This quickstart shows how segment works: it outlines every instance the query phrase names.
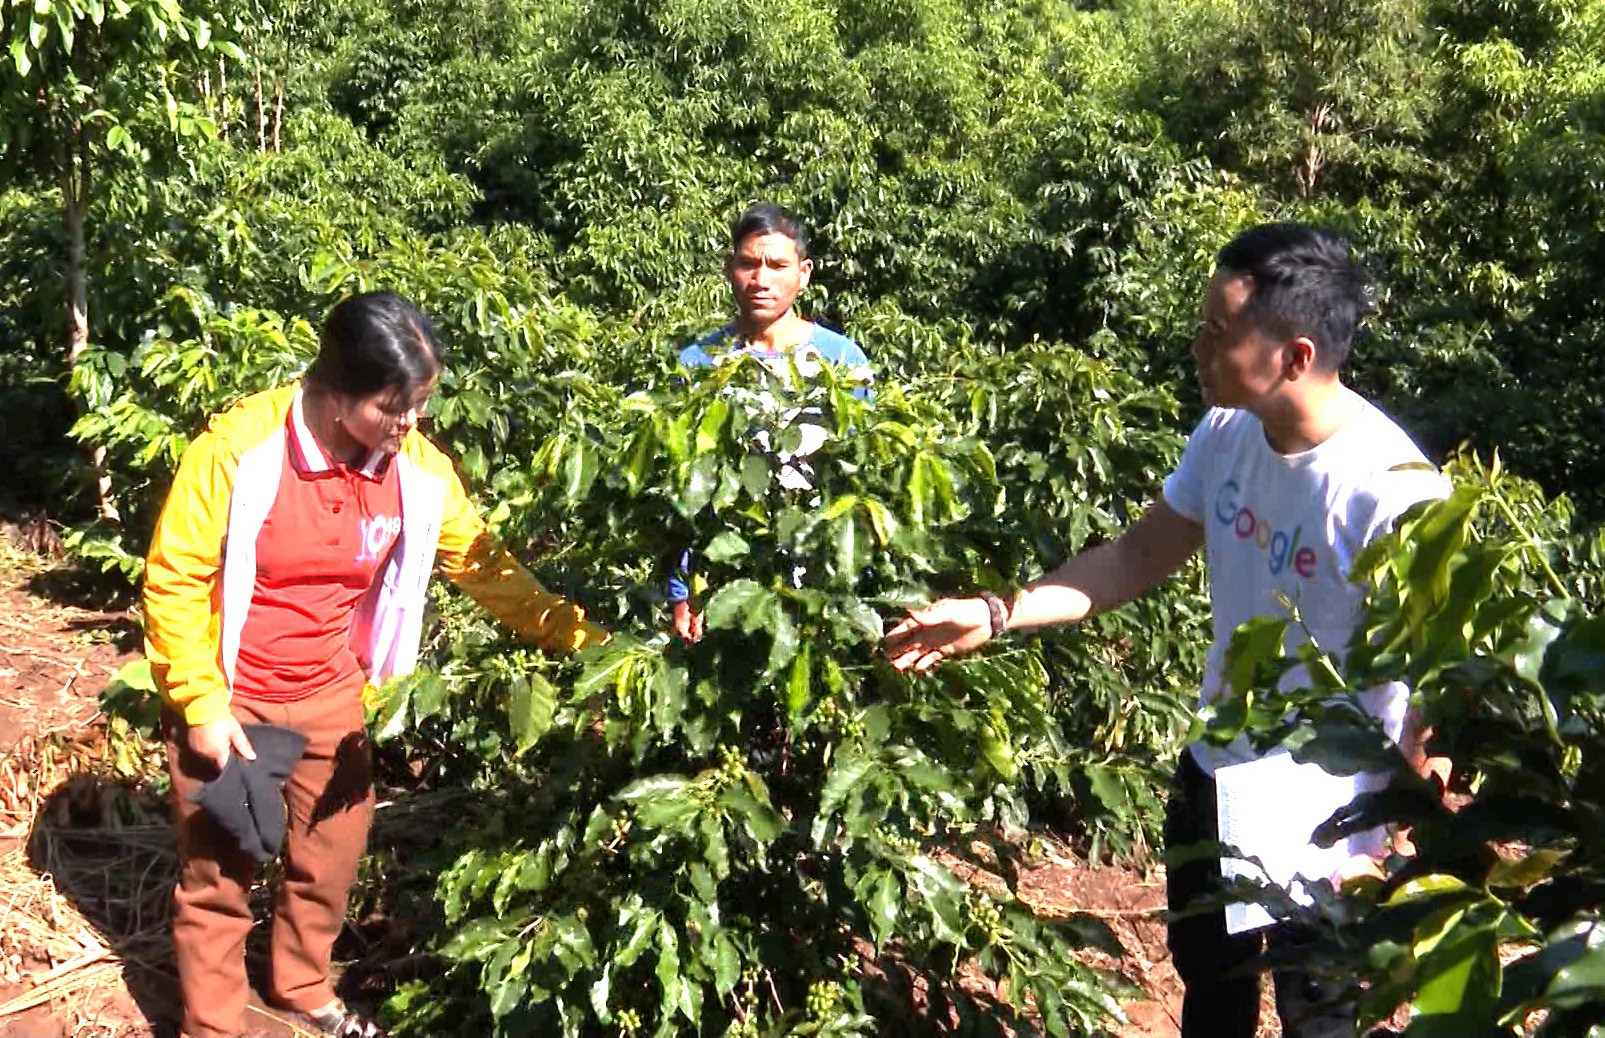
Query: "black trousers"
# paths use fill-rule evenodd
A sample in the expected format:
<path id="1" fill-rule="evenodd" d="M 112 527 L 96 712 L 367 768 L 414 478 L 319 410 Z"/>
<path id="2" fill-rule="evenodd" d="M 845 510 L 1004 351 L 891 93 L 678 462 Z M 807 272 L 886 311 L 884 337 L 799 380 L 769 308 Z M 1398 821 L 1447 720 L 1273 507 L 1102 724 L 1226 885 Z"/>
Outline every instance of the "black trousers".
<path id="1" fill-rule="evenodd" d="M 1267 940 L 1279 953 L 1295 952 L 1311 935 L 1292 924 L 1235 935 L 1227 934 L 1224 909 L 1184 916 L 1178 915 L 1191 901 L 1220 889 L 1221 873 L 1218 858 L 1210 857 L 1167 867 L 1167 902 L 1172 916 L 1166 938 L 1174 965 L 1185 986 L 1182 1017 L 1182 1038 L 1253 1038 L 1257 1030 L 1260 1005 L 1259 972 L 1247 965 L 1265 949 Z M 1322 980 L 1297 967 L 1273 969 L 1276 1008 L 1285 1038 L 1354 1038 L 1354 1003 L 1360 989 L 1353 979 Z M 1184 750 L 1175 775 L 1167 805 L 1164 835 L 1167 848 L 1218 840 L 1215 781 Z"/>

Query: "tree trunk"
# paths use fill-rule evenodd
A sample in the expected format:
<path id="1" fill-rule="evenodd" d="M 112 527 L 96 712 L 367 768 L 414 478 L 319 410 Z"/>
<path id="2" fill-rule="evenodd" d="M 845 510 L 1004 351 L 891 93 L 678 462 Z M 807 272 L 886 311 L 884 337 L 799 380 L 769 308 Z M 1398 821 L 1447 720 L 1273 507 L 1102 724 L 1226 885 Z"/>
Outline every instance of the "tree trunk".
<path id="1" fill-rule="evenodd" d="M 267 149 L 267 118 L 265 109 L 263 91 L 259 66 L 253 66 L 254 99 L 256 111 L 258 147 L 259 153 L 265 153 Z"/>
<path id="2" fill-rule="evenodd" d="M 63 182 L 63 221 L 67 239 L 67 316 L 69 377 L 77 371 L 81 358 L 89 344 L 89 337 L 84 224 L 89 195 L 88 155 L 80 152 L 77 178 L 69 171 Z M 98 509 L 103 519 L 115 523 L 121 520 L 112 495 L 112 482 L 106 466 L 106 449 L 100 445 L 85 445 L 96 480 Z"/>
<path id="3" fill-rule="evenodd" d="M 274 104 L 272 120 L 272 150 L 276 153 L 281 150 L 281 135 L 283 116 L 283 107 L 284 101 L 282 83 L 275 83 Z"/>

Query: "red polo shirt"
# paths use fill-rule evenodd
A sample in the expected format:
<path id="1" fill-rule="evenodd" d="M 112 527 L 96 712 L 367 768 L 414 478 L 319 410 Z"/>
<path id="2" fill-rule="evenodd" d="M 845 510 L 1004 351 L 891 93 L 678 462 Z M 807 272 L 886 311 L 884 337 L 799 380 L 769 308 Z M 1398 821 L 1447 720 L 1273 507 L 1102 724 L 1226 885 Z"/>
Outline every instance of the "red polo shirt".
<path id="1" fill-rule="evenodd" d="M 242 630 L 233 684 L 236 696 L 278 702 L 302 699 L 344 682 L 359 684 L 362 669 L 348 642 L 352 613 L 393 547 L 401 528 L 399 479 L 393 457 L 374 450 L 358 469 L 331 460 L 305 424 L 301 398 L 298 394 L 287 420 L 286 455 L 274 504 L 256 539 L 256 580 L 251 604 Z"/>

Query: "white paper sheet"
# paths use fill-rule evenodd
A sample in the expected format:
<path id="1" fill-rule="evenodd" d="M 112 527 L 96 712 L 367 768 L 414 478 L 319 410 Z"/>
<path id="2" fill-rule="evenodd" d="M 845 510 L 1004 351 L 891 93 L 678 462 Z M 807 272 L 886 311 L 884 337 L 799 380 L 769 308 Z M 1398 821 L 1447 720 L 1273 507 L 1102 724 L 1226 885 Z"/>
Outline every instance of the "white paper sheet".
<path id="1" fill-rule="evenodd" d="M 1285 752 L 1245 763 L 1223 767 L 1216 770 L 1219 840 L 1248 856 L 1258 857 L 1266 869 L 1263 873 L 1251 863 L 1231 858 L 1222 858 L 1222 873 L 1228 880 L 1240 876 L 1262 881 L 1266 879 L 1284 888 L 1302 905 L 1312 902 L 1295 876 L 1321 881 L 1339 870 L 1349 858 L 1348 840 L 1339 841 L 1330 849 L 1321 849 L 1309 841 L 1313 830 L 1365 788 L 1363 776 L 1336 777 L 1314 764 L 1298 764 Z M 1239 903 L 1226 906 L 1227 932 L 1235 934 L 1271 925 L 1275 920 L 1259 903 Z"/>

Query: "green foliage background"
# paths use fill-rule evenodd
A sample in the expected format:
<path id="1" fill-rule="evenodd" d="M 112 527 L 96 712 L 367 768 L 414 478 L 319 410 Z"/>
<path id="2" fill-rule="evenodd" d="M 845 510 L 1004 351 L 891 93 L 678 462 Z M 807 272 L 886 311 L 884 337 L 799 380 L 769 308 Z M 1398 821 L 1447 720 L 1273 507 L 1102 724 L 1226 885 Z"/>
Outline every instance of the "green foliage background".
<path id="1" fill-rule="evenodd" d="M 1605 264 L 1605 4 L 1602 0 L 768 0 L 611 0 L 515 5 L 478 0 L 266 0 L 210 11 L 204 3 L 5 2 L 0 97 L 22 97 L 51 66 L 17 56 L 46 52 L 96 9 L 208 20 L 216 39 L 207 54 L 111 39 L 99 81 L 123 102 L 87 213 L 91 353 L 67 376 L 60 189 L 4 134 L 0 157 L 0 505 L 39 507 L 72 524 L 78 552 L 131 579 L 178 454 L 208 412 L 301 370 L 327 307 L 357 287 L 393 287 L 437 316 L 450 351 L 431 432 L 454 452 L 499 529 L 545 579 L 624 629 L 656 624 L 663 552 L 629 511 L 603 518 L 593 496 L 615 473 L 588 472 L 573 445 L 602 442 L 631 392 L 673 409 L 676 348 L 727 318 L 719 261 L 730 216 L 759 196 L 787 203 L 813 227 L 818 270 L 802 309 L 862 342 L 886 387 L 949 434 L 983 444 L 997 471 L 984 525 L 963 528 L 964 567 L 903 573 L 903 590 L 1018 580 L 1119 529 L 1157 488 L 1198 411 L 1187 349 L 1213 253 L 1237 229 L 1272 218 L 1314 220 L 1351 236 L 1380 277 L 1379 314 L 1352 361 L 1354 378 L 1439 456 L 1466 442 L 1573 502 L 1583 522 L 1605 516 L 1605 370 L 1598 359 L 1605 321 L 1596 274 Z M 1153 832 L 1158 781 L 1185 725 L 1207 629 L 1196 571 L 1152 597 L 1040 646 L 1043 703 L 1076 756 L 1023 788 L 1033 818 L 1071 826 L 1093 852 L 1143 853 Z M 399 717 L 392 761 L 428 756 L 427 785 L 504 783 L 506 644 L 445 594 L 434 660 L 461 695 Z M 106 449 L 122 524 L 91 526 L 93 480 L 68 434 Z M 852 492 L 892 495 L 890 468 Z"/>
<path id="2" fill-rule="evenodd" d="M 258 3 L 230 35 L 246 56 L 222 95 L 209 67 L 206 97 L 180 79 L 174 88 L 220 127 L 221 140 L 146 147 L 142 165 L 108 169 L 90 221 L 93 342 L 125 360 L 155 339 L 195 340 L 206 312 L 246 307 L 312 323 L 343 286 L 324 277 L 330 258 L 461 311 L 467 284 L 542 323 L 553 308 L 584 319 L 597 378 L 634 386 L 664 365 L 674 345 L 720 319 L 724 306 L 717 259 L 730 214 L 757 196 L 795 207 L 814 229 L 821 265 L 808 312 L 861 338 L 884 371 L 912 374 L 1034 342 L 1062 344 L 1192 400 L 1186 350 L 1211 253 L 1236 228 L 1272 217 L 1315 219 L 1350 235 L 1369 256 L 1385 287 L 1378 322 L 1355 356 L 1356 377 L 1440 453 L 1471 439 L 1597 515 L 1598 339 L 1601 303 L 1591 281 L 1601 258 L 1602 7 L 1584 0 L 1525 3 L 1362 0 L 1058 3 L 901 2 L 444 4 L 370 1 L 322 5 Z M 0 211 L 4 352 L 35 357 L 7 379 L 8 390 L 49 371 L 61 295 L 52 188 L 16 165 Z M 32 451 L 13 454 L 12 494 L 70 516 L 71 484 Z M 282 147 L 258 150 L 253 73 L 283 95 Z M 463 360 L 478 361 L 491 327 L 470 313 L 454 327 Z M 8 437 L 51 425 L 48 398 L 6 413 Z M 174 305 L 175 287 L 204 303 Z"/>

